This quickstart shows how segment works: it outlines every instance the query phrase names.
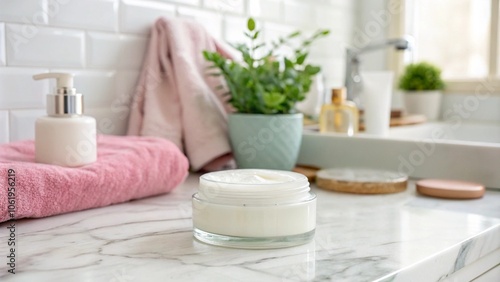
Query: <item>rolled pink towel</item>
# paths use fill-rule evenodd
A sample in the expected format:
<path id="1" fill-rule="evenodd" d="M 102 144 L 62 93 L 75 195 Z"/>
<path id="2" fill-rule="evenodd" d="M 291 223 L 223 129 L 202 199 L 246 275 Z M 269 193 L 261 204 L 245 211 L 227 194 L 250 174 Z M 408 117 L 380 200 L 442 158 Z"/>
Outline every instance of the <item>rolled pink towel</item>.
<path id="1" fill-rule="evenodd" d="M 9 211 L 8 203 L 10 186 L 15 183 L 15 207 L 14 218 L 18 219 L 27 217 L 36 218 L 109 205 L 169 192 L 181 183 L 187 177 L 189 164 L 187 159 L 175 144 L 165 139 L 150 137 L 124 136 L 98 136 L 98 159 L 95 163 L 77 168 L 69 168 L 52 165 L 34 163 L 34 140 L 22 141 L 0 145 L 0 222 L 12 219 L 12 215 Z M 11 180 L 9 184 L 9 173 Z"/>

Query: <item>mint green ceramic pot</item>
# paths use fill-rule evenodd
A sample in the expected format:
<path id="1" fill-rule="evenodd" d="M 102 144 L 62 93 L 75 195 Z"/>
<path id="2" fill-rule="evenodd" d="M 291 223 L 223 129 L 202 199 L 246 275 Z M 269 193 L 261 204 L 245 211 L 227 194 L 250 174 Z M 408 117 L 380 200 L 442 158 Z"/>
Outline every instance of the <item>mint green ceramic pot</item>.
<path id="1" fill-rule="evenodd" d="M 236 113 L 229 115 L 228 121 L 230 141 L 233 149 L 233 153 L 239 168 L 256 168 L 286 170 L 292 170 L 296 163 L 301 143 L 303 124 L 303 114 L 284 114 L 274 115 L 252 114 L 242 114 Z"/>

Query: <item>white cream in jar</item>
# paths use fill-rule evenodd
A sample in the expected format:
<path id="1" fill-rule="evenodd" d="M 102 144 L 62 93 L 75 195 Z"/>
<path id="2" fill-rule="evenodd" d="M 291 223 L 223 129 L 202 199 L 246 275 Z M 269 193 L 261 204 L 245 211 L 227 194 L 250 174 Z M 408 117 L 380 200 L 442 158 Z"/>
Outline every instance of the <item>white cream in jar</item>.
<path id="1" fill-rule="evenodd" d="M 193 197 L 193 217 L 194 237 L 203 242 L 230 247 L 251 248 L 274 248 L 285 247 L 307 243 L 313 238 L 316 222 L 316 197 L 310 190 L 308 179 L 304 175 L 287 171 L 252 169 L 238 169 L 208 173 L 200 176 L 199 190 Z"/>

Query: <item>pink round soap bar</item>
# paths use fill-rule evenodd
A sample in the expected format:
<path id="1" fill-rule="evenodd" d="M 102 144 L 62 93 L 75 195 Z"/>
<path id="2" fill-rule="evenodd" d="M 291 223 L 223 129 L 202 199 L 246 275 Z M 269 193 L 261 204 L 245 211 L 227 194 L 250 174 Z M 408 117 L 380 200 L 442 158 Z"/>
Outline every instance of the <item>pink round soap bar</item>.
<path id="1" fill-rule="evenodd" d="M 482 184 L 470 182 L 453 180 L 437 179 L 424 179 L 416 182 L 417 191 L 421 194 L 434 197 L 456 199 L 468 199 L 481 198 L 484 194 L 485 188 Z"/>

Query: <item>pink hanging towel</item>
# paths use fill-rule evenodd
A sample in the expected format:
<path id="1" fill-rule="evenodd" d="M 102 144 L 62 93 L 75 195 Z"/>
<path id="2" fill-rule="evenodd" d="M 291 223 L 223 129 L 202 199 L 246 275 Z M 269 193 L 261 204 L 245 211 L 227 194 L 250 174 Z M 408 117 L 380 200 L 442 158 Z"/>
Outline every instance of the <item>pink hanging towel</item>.
<path id="1" fill-rule="evenodd" d="M 186 153 L 193 171 L 202 169 L 209 170 L 217 170 L 234 164 L 227 134 L 227 113 L 229 108 L 222 94 L 225 90 L 217 90 L 219 85 L 226 85 L 221 77 L 210 76 L 207 67 L 212 65 L 205 61 L 202 54 L 202 50 L 216 51 L 229 59 L 233 58 L 232 51 L 209 35 L 201 25 L 191 20 L 172 18 L 159 18 L 152 28 L 148 49 L 142 71 L 131 106 L 131 111 L 128 128 L 128 135 L 155 136 L 165 138 L 170 140 Z"/>

